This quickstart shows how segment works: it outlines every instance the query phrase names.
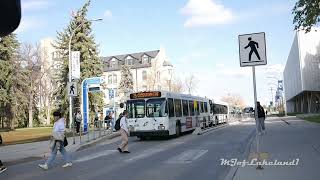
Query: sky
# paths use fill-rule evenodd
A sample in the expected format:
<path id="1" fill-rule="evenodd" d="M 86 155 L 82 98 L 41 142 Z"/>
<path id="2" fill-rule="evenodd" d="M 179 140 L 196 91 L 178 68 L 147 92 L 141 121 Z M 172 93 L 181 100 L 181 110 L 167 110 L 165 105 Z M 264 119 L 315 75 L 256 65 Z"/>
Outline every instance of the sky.
<path id="1" fill-rule="evenodd" d="M 242 96 L 247 105 L 253 105 L 253 84 L 251 67 L 240 67 L 239 58 L 238 35 L 259 32 L 266 32 L 267 66 L 256 66 L 257 96 L 259 101 L 266 105 L 272 97 L 270 88 L 276 89 L 277 79 L 282 79 L 282 74 L 291 46 L 294 36 L 294 32 L 292 23 L 293 17 L 291 11 L 296 1 L 291 0 L 155 0 L 92 0 L 88 15 L 88 19 L 103 18 L 103 21 L 93 23 L 92 29 L 100 51 L 100 56 L 108 56 L 154 50 L 164 48 L 169 59 L 174 66 L 176 75 L 182 79 L 193 74 L 197 80 L 197 86 L 195 95 L 204 96 L 220 100 L 224 95 L 235 94 Z M 55 38 L 58 32 L 63 31 L 69 23 L 72 11 L 77 11 L 87 0 L 22 0 L 22 18 L 21 23 L 16 32 L 21 43 L 38 43 L 41 39 L 49 37 Z"/>

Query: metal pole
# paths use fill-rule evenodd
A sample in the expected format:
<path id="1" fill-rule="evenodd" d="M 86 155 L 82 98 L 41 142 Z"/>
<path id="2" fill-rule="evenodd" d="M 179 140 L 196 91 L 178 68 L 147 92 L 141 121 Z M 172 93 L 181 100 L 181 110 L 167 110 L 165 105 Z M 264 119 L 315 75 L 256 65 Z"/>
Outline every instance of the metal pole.
<path id="1" fill-rule="evenodd" d="M 75 144 L 75 121 L 73 121 L 73 144 Z"/>
<path id="2" fill-rule="evenodd" d="M 79 137 L 79 141 L 81 145 L 82 143 L 82 138 L 81 140 L 82 131 L 82 127 L 80 122 L 80 128 Z"/>
<path id="3" fill-rule="evenodd" d="M 255 114 L 256 130 L 256 147 L 258 158 L 258 162 L 260 162 L 260 136 L 258 130 L 258 115 L 257 104 L 257 100 L 256 83 L 255 66 L 252 66 L 253 81 L 254 95 Z M 257 169 L 263 169 L 261 165 L 258 165 Z"/>

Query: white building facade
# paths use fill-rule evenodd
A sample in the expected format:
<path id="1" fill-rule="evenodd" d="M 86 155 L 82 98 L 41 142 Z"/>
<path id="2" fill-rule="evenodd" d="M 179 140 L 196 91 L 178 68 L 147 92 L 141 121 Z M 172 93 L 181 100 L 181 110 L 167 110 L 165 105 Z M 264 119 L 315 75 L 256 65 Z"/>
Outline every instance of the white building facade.
<path id="1" fill-rule="evenodd" d="M 285 96 L 287 112 L 292 113 L 320 113 L 320 33 L 319 29 L 313 29 L 308 34 L 303 31 L 297 31 L 294 38 L 292 45 L 286 64 L 283 75 L 284 76 L 284 80 Z"/>
<path id="2" fill-rule="evenodd" d="M 107 82 L 107 87 L 111 89 L 118 89 L 121 79 L 121 66 L 125 64 L 131 68 L 131 72 L 133 77 L 133 91 L 136 92 L 140 91 L 157 90 L 166 90 L 170 91 L 172 80 L 173 69 L 173 65 L 169 61 L 163 48 L 160 48 L 160 50 L 141 52 L 137 53 L 127 54 L 105 57 L 102 58 L 104 66 L 104 70 L 103 75 Z M 105 95 L 105 102 L 108 107 L 112 107 L 115 103 L 117 107 L 119 103 L 124 101 L 126 97 L 121 97 L 120 93 L 116 93 L 115 102 L 113 102 L 113 98 L 109 98 L 109 91 L 108 89 L 104 91 Z"/>

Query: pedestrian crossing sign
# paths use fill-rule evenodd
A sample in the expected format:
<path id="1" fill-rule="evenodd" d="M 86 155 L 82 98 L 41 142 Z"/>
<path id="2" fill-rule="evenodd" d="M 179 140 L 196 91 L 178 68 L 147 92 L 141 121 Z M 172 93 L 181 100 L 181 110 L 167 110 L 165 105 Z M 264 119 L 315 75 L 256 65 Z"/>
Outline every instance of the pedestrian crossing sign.
<path id="1" fill-rule="evenodd" d="M 256 33 L 239 35 L 238 37 L 239 43 L 239 52 L 240 66 L 242 67 L 249 66 L 266 65 L 267 63 L 266 48 L 265 34 L 266 33 L 262 32 L 260 33 Z"/>
<path id="2" fill-rule="evenodd" d="M 77 96 L 77 86 L 76 82 L 69 82 L 67 86 L 68 86 L 67 90 L 68 92 L 68 96 Z"/>

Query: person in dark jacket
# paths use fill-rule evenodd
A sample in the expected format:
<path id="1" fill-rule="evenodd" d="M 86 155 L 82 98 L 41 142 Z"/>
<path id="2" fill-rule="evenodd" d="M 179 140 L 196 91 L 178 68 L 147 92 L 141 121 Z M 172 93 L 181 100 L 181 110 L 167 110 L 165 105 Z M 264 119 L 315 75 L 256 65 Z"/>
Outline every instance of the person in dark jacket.
<path id="1" fill-rule="evenodd" d="M 265 112 L 263 107 L 261 106 L 259 100 L 257 103 L 258 119 L 256 123 L 258 131 L 258 134 L 261 135 L 261 134 L 265 129 Z"/>

